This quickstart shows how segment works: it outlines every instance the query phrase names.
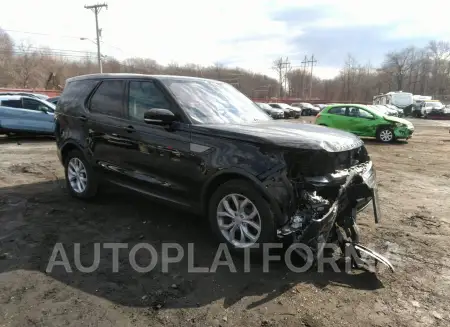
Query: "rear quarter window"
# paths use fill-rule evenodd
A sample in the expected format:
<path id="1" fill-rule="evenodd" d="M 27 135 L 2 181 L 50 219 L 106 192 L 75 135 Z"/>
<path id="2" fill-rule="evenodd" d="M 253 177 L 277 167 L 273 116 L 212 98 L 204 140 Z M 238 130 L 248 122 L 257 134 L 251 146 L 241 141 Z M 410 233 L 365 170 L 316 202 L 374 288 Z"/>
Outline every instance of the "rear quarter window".
<path id="1" fill-rule="evenodd" d="M 79 110 L 83 108 L 88 97 L 99 81 L 95 80 L 80 80 L 76 81 L 68 82 L 65 87 L 57 103 L 56 111 L 67 113 L 74 113 Z"/>
<path id="2" fill-rule="evenodd" d="M 104 80 L 96 90 L 90 100 L 90 112 L 115 117 L 121 117 L 123 114 L 123 107 L 124 89 L 125 81 L 112 79 L 110 80 Z M 170 108 L 170 104 L 160 104 L 161 97 L 151 97 L 151 92 L 156 89 L 148 89 L 141 90 L 139 87 L 139 90 L 144 92 L 139 92 L 139 96 L 144 96 L 145 101 L 151 99 L 151 104 L 146 103 L 149 107 L 158 108 Z M 130 82 L 130 95 L 132 90 L 132 85 Z M 143 118 L 143 112 L 142 114 L 142 120 Z"/>
<path id="3" fill-rule="evenodd" d="M 1 106 L 13 108 L 22 108 L 22 101 L 20 100 L 2 100 L 1 102 Z"/>

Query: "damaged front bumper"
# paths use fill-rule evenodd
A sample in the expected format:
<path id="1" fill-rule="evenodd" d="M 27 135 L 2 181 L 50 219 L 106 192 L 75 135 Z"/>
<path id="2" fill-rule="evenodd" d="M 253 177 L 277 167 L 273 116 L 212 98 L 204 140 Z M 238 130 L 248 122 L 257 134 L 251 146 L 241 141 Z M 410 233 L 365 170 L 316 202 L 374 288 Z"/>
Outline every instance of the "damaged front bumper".
<path id="1" fill-rule="evenodd" d="M 376 174 L 372 162 L 371 161 L 337 173 L 324 176 L 311 178 L 307 181 L 319 188 L 338 184 L 339 190 L 333 202 L 327 201 L 314 193 L 307 196 L 310 202 L 316 201 L 316 204 L 321 201 L 326 209 L 321 214 L 309 219 L 305 217 L 304 211 L 299 210 L 291 218 L 288 223 L 278 229 L 278 237 L 281 238 L 291 237 L 293 242 L 306 244 L 310 247 L 316 259 L 321 256 L 326 243 L 333 242 L 336 225 L 353 225 L 356 220 L 356 213 L 363 208 L 372 202 L 374 217 L 377 224 L 381 218 L 378 196 L 378 190 L 376 180 Z M 373 258 L 383 263 L 389 262 L 373 251 L 365 251 L 366 254 L 374 253 Z M 359 238 L 357 237 L 351 241 L 351 245 L 362 247 L 359 243 Z M 316 205 L 316 211 L 320 211 L 321 207 Z M 388 267 L 393 267 L 389 263 Z M 324 205 L 328 202 L 328 206 Z"/>
<path id="2" fill-rule="evenodd" d="M 335 200 L 331 205 L 328 211 L 318 219 L 312 219 L 311 224 L 308 228 L 318 231 L 322 230 L 330 222 L 333 224 L 336 217 L 345 207 L 351 204 L 355 204 L 355 208 L 358 212 L 372 202 L 373 206 L 375 220 L 378 224 L 380 220 L 380 214 L 378 196 L 378 190 L 376 180 L 376 174 L 371 161 L 337 173 L 324 176 L 308 178 L 306 180 L 318 188 L 333 185 L 339 185 L 339 192 Z M 292 234 L 302 229 L 303 225 L 300 226 L 298 216 L 294 215 L 287 224 L 281 227 L 277 232 L 280 237 Z M 353 182 L 355 179 L 359 179 L 358 183 Z"/>
<path id="3" fill-rule="evenodd" d="M 414 133 L 414 127 L 406 126 L 407 127 L 401 126 L 403 127 L 396 127 L 394 130 L 394 134 L 396 138 L 403 139 L 407 139 L 411 138 L 413 133 Z"/>

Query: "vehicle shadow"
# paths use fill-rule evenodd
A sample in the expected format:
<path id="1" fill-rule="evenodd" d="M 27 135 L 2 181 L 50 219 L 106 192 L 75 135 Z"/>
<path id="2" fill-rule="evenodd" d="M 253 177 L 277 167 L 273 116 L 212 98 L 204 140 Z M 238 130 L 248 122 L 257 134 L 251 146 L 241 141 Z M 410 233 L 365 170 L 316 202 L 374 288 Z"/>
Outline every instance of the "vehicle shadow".
<path id="1" fill-rule="evenodd" d="M 9 136 L 5 135 L 0 135 L 0 144 L 24 143 L 40 143 L 44 141 L 53 142 L 55 141 L 55 137 L 51 135 L 13 135 Z"/>
<path id="2" fill-rule="evenodd" d="M 377 145 L 382 146 L 399 145 L 403 145 L 408 144 L 408 141 L 406 140 L 396 140 L 392 142 L 388 143 L 384 143 L 379 141 L 374 138 L 361 138 L 364 142 L 366 144 Z"/>
<path id="3" fill-rule="evenodd" d="M 0 189 L 0 273 L 22 269 L 41 272 L 76 289 L 98 296 L 122 305 L 148 307 L 155 309 L 198 307 L 224 298 L 224 306 L 228 307 L 240 301 L 249 309 L 275 299 L 286 291 L 293 291 L 302 285 L 312 285 L 321 288 L 334 284 L 344 287 L 366 290 L 374 290 L 384 287 L 376 275 L 368 272 L 336 273 L 330 270 L 320 273 L 312 270 L 304 273 L 294 273 L 283 263 L 271 264 L 269 272 L 263 272 L 263 263 L 259 260 L 251 260 L 250 273 L 243 270 L 243 257 L 232 256 L 237 272 L 232 273 L 227 266 L 220 266 L 215 273 L 191 273 L 187 267 L 211 267 L 217 251 L 217 245 L 205 219 L 184 213 L 169 207 L 150 202 L 147 198 L 115 189 L 109 189 L 101 194 L 96 200 L 88 203 L 71 198 L 66 192 L 62 180 Z M 163 270 L 161 259 L 153 270 L 141 274 L 134 270 L 129 260 L 131 247 L 140 242 L 154 246 L 160 258 L 162 242 L 180 243 L 186 254 L 181 262 L 168 264 L 168 271 Z M 76 268 L 74 251 L 78 242 L 80 249 L 80 263 L 87 267 L 93 264 L 96 253 L 94 243 L 126 243 L 128 248 L 119 250 L 118 272 L 113 272 L 113 258 L 111 249 L 100 248 L 99 266 L 94 272 L 84 273 Z M 72 272 L 67 272 L 63 266 L 54 266 L 51 272 L 46 273 L 50 257 L 56 243 L 61 243 L 67 256 Z M 135 255 L 136 263 L 141 267 L 149 265 L 152 258 L 149 251 L 140 249 Z M 193 243 L 194 253 L 188 251 L 188 243 Z M 192 254 L 192 264 L 188 259 L 188 252 Z M 256 301 L 251 298 L 255 296 L 263 298 Z M 172 257 L 177 253 L 168 252 Z M 59 254 L 57 260 L 62 260 Z"/>

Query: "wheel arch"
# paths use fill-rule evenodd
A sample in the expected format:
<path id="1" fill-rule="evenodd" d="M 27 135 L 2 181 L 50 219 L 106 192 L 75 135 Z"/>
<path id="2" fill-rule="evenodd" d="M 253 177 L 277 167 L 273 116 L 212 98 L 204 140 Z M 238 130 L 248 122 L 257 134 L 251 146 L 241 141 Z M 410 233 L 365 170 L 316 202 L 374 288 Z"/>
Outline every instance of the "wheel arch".
<path id="1" fill-rule="evenodd" d="M 220 186 L 228 181 L 237 179 L 247 181 L 251 183 L 261 194 L 271 207 L 277 221 L 282 221 L 282 214 L 280 209 L 276 202 L 266 189 L 261 181 L 253 175 L 242 169 L 238 168 L 229 168 L 231 169 L 222 170 L 214 174 L 210 178 L 205 184 L 202 189 L 201 194 L 201 208 L 203 213 L 207 215 L 209 201 L 214 193 Z"/>
<path id="2" fill-rule="evenodd" d="M 377 133 L 382 129 L 383 129 L 387 128 L 392 130 L 394 129 L 394 125 L 393 127 L 392 125 L 387 123 L 385 123 L 378 125 L 376 128 L 376 133 Z"/>
<path id="3" fill-rule="evenodd" d="M 384 123 L 378 126 L 377 127 L 375 131 L 375 136 L 378 141 L 380 141 L 380 136 L 379 138 L 380 131 L 384 129 L 388 129 L 392 131 L 393 137 L 392 141 L 394 141 L 396 138 L 394 130 L 394 126 L 390 124 Z"/>
<path id="4" fill-rule="evenodd" d="M 74 150 L 78 150 L 83 153 L 85 153 L 84 152 L 81 146 L 76 142 L 72 140 L 68 140 L 61 148 L 61 161 L 64 163 L 69 153 Z"/>

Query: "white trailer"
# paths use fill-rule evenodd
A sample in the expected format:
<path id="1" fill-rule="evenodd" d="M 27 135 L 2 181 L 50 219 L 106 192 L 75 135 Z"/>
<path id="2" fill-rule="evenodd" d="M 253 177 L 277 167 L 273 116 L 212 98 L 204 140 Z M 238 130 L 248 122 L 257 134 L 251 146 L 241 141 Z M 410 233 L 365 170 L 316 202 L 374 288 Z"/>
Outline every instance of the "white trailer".
<path id="1" fill-rule="evenodd" d="M 395 106 L 401 109 L 410 109 L 410 108 L 414 102 L 412 93 L 399 91 L 400 92 L 389 92 L 385 94 L 381 94 L 373 97 L 373 104 L 376 105 L 383 105 L 390 104 Z"/>
<path id="2" fill-rule="evenodd" d="M 413 95 L 413 101 L 415 102 L 419 102 L 428 101 L 432 100 L 432 96 L 415 95 Z"/>

